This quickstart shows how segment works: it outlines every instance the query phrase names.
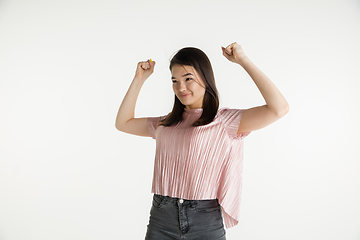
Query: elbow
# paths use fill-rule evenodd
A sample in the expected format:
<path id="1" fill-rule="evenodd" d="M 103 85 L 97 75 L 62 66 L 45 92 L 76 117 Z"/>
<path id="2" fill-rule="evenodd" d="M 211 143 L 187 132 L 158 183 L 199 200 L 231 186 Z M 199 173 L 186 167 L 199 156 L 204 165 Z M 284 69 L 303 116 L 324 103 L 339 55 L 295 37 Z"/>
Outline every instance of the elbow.
<path id="1" fill-rule="evenodd" d="M 120 121 L 118 118 L 115 122 L 115 128 L 119 131 L 124 132 L 128 131 L 125 129 L 129 128 L 127 126 L 127 124 L 131 119 L 124 121 Z"/>
<path id="2" fill-rule="evenodd" d="M 276 111 L 276 115 L 279 117 L 282 117 L 286 115 L 289 111 L 289 106 L 287 102 L 285 105 Z"/>
<path id="3" fill-rule="evenodd" d="M 123 131 L 120 125 L 119 124 L 115 124 L 115 128 L 119 131 Z"/>
<path id="4" fill-rule="evenodd" d="M 286 103 L 280 106 L 274 107 L 270 109 L 269 109 L 274 115 L 275 116 L 279 119 L 280 118 L 287 114 L 289 110 L 289 106 L 287 102 L 284 102 Z"/>

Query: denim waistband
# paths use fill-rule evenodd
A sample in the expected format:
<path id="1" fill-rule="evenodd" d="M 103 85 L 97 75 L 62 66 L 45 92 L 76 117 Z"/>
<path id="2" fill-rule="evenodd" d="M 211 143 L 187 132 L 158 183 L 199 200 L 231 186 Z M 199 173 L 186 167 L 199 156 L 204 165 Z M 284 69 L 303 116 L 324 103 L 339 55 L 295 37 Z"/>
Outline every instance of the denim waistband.
<path id="1" fill-rule="evenodd" d="M 173 197 L 160 195 L 158 194 L 154 194 L 154 195 L 164 199 L 164 201 L 174 203 L 178 202 L 180 200 L 184 200 L 181 202 L 185 205 L 195 206 L 196 205 L 201 205 L 205 204 L 205 205 L 209 204 L 213 205 L 214 204 L 219 205 L 218 200 L 219 199 L 215 199 L 197 200 L 190 200 L 181 198 L 177 198 Z"/>

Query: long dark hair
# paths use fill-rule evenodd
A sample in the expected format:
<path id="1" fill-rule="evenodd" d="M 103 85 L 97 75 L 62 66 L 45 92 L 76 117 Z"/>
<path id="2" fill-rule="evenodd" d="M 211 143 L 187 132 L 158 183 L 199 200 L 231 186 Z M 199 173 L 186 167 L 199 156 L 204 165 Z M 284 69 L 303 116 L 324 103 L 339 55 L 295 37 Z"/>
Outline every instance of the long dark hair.
<path id="1" fill-rule="evenodd" d="M 203 109 L 202 114 L 199 119 L 192 124 L 193 127 L 205 125 L 212 122 L 216 115 L 218 111 L 219 105 L 219 99 L 212 67 L 209 59 L 205 53 L 201 50 L 193 47 L 187 47 L 179 50 L 173 57 L 170 62 L 170 66 L 169 67 L 171 72 L 173 66 L 177 64 L 185 66 L 191 66 L 196 69 L 196 70 L 205 83 L 205 87 L 206 91 L 203 100 Z M 165 119 L 159 121 L 159 125 L 168 126 L 176 125 L 178 123 L 183 120 L 183 114 L 185 106 L 180 101 L 175 94 L 175 99 L 172 111 L 167 116 Z"/>

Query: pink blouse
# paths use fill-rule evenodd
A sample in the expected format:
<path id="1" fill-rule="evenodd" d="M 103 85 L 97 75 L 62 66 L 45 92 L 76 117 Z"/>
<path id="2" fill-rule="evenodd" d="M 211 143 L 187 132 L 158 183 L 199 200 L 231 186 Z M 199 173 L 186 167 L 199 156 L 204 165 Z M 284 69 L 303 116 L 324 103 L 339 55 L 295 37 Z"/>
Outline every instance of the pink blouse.
<path id="1" fill-rule="evenodd" d="M 243 140 L 250 132 L 237 134 L 243 109 L 220 108 L 212 123 L 203 126 L 191 127 L 191 124 L 200 118 L 203 109 L 185 109 L 183 116 L 183 120 L 175 126 L 167 127 L 161 126 L 157 126 L 159 120 L 164 118 L 168 115 L 157 117 L 149 117 L 147 122 L 150 136 L 156 140 L 156 150 L 154 166 L 152 189 L 152 193 L 173 197 L 193 200 L 218 199 L 222 209 L 226 229 L 238 225 L 242 185 Z"/>

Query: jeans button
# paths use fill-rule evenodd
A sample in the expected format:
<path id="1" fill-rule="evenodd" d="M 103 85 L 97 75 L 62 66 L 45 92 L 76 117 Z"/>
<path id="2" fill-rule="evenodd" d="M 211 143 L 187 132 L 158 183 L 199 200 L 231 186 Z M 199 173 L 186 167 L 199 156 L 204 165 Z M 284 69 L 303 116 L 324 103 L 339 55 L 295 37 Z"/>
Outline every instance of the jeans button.
<path id="1" fill-rule="evenodd" d="M 183 201 L 185 200 L 181 199 L 180 198 L 179 203 L 183 203 Z"/>

